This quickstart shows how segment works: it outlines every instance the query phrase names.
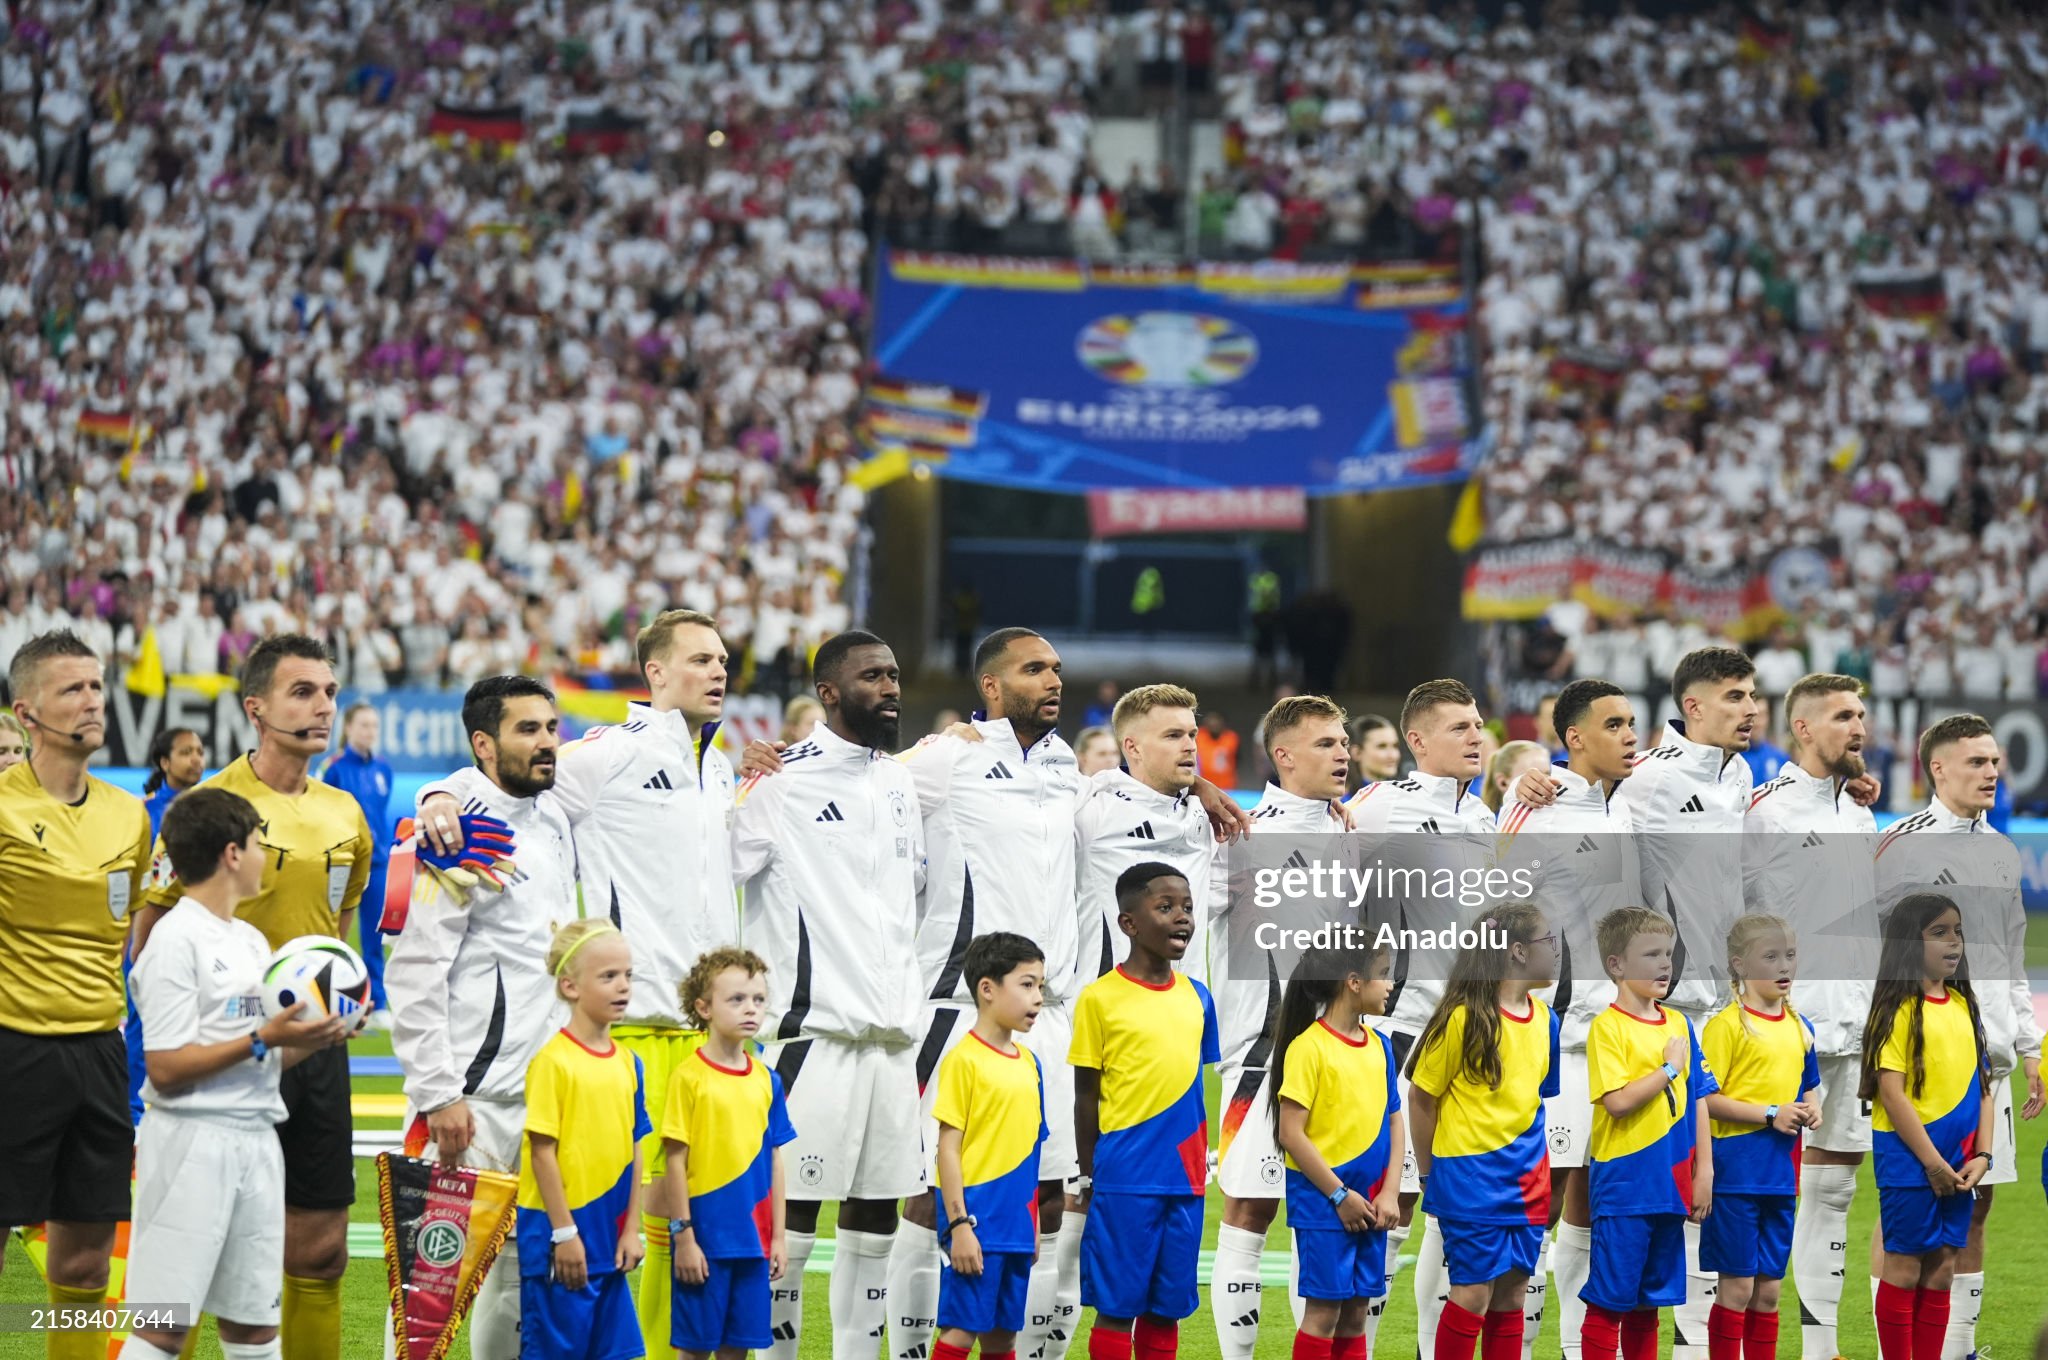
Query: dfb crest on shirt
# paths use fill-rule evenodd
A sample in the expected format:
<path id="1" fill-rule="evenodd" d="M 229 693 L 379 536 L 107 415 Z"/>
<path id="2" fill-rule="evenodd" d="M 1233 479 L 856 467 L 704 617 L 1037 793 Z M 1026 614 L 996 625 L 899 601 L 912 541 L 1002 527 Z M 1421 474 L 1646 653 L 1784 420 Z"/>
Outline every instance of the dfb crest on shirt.
<path id="1" fill-rule="evenodd" d="M 905 827 L 908 823 L 908 815 L 907 800 L 903 792 L 899 790 L 890 790 L 889 795 L 890 811 L 895 823 L 899 827 Z"/>

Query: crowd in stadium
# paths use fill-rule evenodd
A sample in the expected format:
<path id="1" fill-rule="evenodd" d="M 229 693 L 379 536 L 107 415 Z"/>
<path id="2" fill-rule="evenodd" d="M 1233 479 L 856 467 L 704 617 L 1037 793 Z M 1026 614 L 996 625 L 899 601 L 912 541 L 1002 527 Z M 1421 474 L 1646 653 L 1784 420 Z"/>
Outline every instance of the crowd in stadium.
<path id="1" fill-rule="evenodd" d="M 2041 114 L 2048 48 L 2021 8 L 1991 4 L 1957 28 L 1904 18 L 1897 7 L 1805 8 L 1782 25 L 1710 12 L 1689 20 L 1530 27 L 1518 19 L 1478 32 L 1422 8 L 1366 10 L 1345 23 L 1285 7 L 1246 9 L 1224 41 L 1223 89 L 1243 155 L 1212 211 L 1254 250 L 1357 241 L 1373 205 L 1398 202 L 1417 250 L 1429 249 L 1431 226 L 1476 228 L 1487 270 L 1481 296 L 1489 358 L 1483 400 L 1499 439 L 1487 476 L 1489 532 L 1508 540 L 1573 532 L 1630 546 L 1671 546 L 1696 568 L 1763 567 L 1785 546 L 1814 546 L 1840 564 L 1789 641 L 1817 669 L 1858 670 L 1876 693 L 2034 698 L 2048 585 L 2048 528 L 2039 511 L 2048 428 L 2048 260 L 2040 215 L 2048 131 Z M 1645 619 L 1583 649 L 1645 656 L 1666 620 Z"/>
<path id="2" fill-rule="evenodd" d="M 871 215 L 1064 218 L 1083 173 L 1100 19 L 951 14 L 891 5 L 694 7 L 657 0 L 574 14 L 542 6 L 517 18 L 446 6 L 249 7 L 197 0 L 180 6 L 42 4 L 0 32 L 0 352 L 11 397 L 0 405 L 0 544 L 6 579 L 0 661 L 45 628 L 73 625 L 111 661 L 129 661 L 152 624 L 169 672 L 232 672 L 260 637 L 304 628 L 329 639 L 351 687 L 464 682 L 510 667 L 630 672 L 633 629 L 660 603 L 686 597 L 718 609 L 733 646 L 766 673 L 846 626 L 860 492 L 847 486 Z"/>

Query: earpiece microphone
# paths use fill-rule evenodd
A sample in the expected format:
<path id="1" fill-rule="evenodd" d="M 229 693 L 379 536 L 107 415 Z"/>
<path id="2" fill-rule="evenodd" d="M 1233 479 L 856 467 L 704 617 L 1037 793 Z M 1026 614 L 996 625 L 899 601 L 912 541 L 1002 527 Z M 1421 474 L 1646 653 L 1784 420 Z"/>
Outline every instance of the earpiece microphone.
<path id="1" fill-rule="evenodd" d="M 68 738 L 77 744 L 82 745 L 85 739 L 84 729 L 65 731 L 49 727 L 32 713 L 27 713 L 27 720 L 39 730 L 56 736 Z"/>
<path id="2" fill-rule="evenodd" d="M 294 730 L 272 728 L 268 730 L 284 735 L 290 736 L 296 740 L 306 740 L 312 732 L 320 729 L 316 727 L 308 727 Z M 252 720 L 257 726 L 268 728 L 267 722 L 258 714 L 253 716 Z"/>

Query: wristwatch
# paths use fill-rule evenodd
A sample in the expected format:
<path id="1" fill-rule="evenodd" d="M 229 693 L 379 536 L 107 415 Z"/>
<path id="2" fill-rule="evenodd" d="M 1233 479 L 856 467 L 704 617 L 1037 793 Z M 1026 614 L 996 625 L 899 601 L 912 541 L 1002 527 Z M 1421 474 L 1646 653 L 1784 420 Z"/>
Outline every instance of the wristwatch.
<path id="1" fill-rule="evenodd" d="M 672 1242 L 682 1234 L 691 1231 L 694 1225 L 693 1219 L 671 1219 L 668 1224 L 668 1228 Z"/>
<path id="2" fill-rule="evenodd" d="M 1326 1197 L 1333 1207 L 1338 1207 L 1346 1200 L 1351 1192 L 1341 1181 L 1337 1188 L 1329 1192 Z"/>
<path id="3" fill-rule="evenodd" d="M 1769 1126 L 1774 1125 L 1782 1105 L 1774 1103 L 1766 1107 L 1764 1125 Z"/>
<path id="4" fill-rule="evenodd" d="M 257 1032 L 251 1031 L 249 1036 L 250 1042 L 250 1058 L 259 1063 L 264 1061 L 269 1048 Z"/>
<path id="5" fill-rule="evenodd" d="M 1679 1078 L 1680 1073 L 1677 1067 L 1668 1061 L 1661 1064 L 1661 1069 L 1666 1076 L 1668 1082 L 1675 1083 Z"/>
<path id="6" fill-rule="evenodd" d="M 965 1214 L 949 1222 L 946 1229 L 948 1233 L 954 1232 L 963 1226 L 970 1228 L 978 1228 L 978 1216 L 971 1214 Z"/>

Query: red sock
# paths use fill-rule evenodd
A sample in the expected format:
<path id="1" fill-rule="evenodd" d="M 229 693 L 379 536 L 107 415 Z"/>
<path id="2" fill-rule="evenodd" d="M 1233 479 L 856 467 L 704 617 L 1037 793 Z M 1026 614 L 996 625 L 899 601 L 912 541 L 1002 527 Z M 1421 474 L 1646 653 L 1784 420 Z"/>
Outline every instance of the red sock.
<path id="1" fill-rule="evenodd" d="M 1091 1328 L 1089 1335 L 1089 1360 L 1133 1360 L 1134 1354 L 1133 1333 L 1129 1331 L 1117 1331 L 1098 1326 Z"/>
<path id="2" fill-rule="evenodd" d="M 1465 1309 L 1453 1302 L 1446 1300 L 1435 1339 L 1434 1360 L 1474 1360 L 1475 1346 L 1485 1327 L 1485 1320 L 1482 1315 Z"/>
<path id="3" fill-rule="evenodd" d="M 1912 1337 L 1911 1349 L 1914 1360 L 1941 1360 L 1950 1313 L 1950 1295 L 1947 1289 L 1935 1290 L 1922 1287 L 1916 1291 L 1913 1308 Z"/>
<path id="4" fill-rule="evenodd" d="M 935 1339 L 932 1346 L 931 1360 L 968 1360 L 971 1348 L 952 1345 Z M 985 1360 L 993 1360 L 993 1357 L 985 1357 Z"/>
<path id="5" fill-rule="evenodd" d="M 1874 1318 L 1882 1360 L 1912 1360 L 1915 1292 L 1879 1280 L 1874 1299 Z"/>
<path id="6" fill-rule="evenodd" d="M 1746 1314 L 1715 1304 L 1710 1311 L 1708 1322 L 1709 1360 L 1741 1360 L 1746 1328 Z"/>
<path id="7" fill-rule="evenodd" d="M 1745 1324 L 1743 1343 L 1743 1360 L 1776 1360 L 1779 1331 L 1779 1313 L 1752 1310 L 1744 1314 Z"/>
<path id="8" fill-rule="evenodd" d="M 1365 1333 L 1348 1336 L 1340 1335 L 1332 1339 L 1332 1353 L 1331 1360 L 1369 1360 L 1368 1350 L 1369 1344 Z"/>
<path id="9" fill-rule="evenodd" d="M 1523 1341 L 1524 1315 L 1518 1307 L 1512 1310 L 1490 1311 L 1484 1317 L 1482 1335 L 1481 1353 L 1483 1360 L 1519 1360 Z"/>
<path id="10" fill-rule="evenodd" d="M 1178 1337 L 1178 1323 L 1171 1321 L 1155 1321 L 1149 1317 L 1140 1317 L 1134 1321 L 1132 1332 L 1132 1350 L 1135 1360 L 1173 1360 L 1177 1353 Z"/>
<path id="11" fill-rule="evenodd" d="M 1622 1314 L 1588 1301 L 1582 1327 L 1582 1348 L 1584 1360 L 1617 1360 Z"/>
<path id="12" fill-rule="evenodd" d="M 1311 1336 L 1305 1331 L 1298 1331 L 1294 1340 L 1292 1352 L 1293 1360 L 1334 1360 L 1336 1339 Z"/>
<path id="13" fill-rule="evenodd" d="M 1654 1308 L 1636 1309 L 1624 1316 L 1621 1323 L 1621 1360 L 1658 1360 L 1659 1349 L 1660 1311 Z"/>

